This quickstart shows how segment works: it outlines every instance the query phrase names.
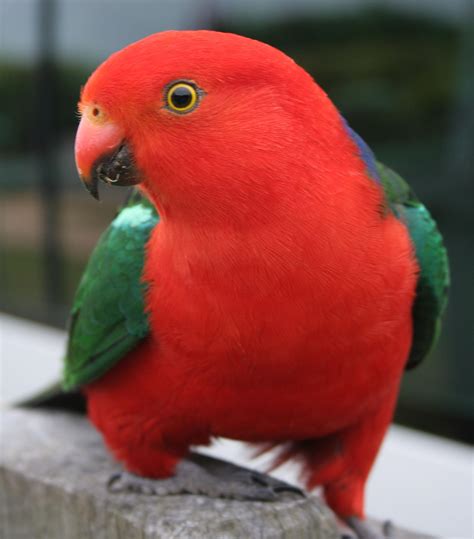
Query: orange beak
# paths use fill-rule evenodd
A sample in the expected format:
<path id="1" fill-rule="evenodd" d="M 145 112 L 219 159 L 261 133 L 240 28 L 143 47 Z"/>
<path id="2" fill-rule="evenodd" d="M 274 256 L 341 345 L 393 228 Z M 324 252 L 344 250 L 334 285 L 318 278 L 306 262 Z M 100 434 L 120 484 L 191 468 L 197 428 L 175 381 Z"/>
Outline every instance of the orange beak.
<path id="1" fill-rule="evenodd" d="M 110 121 L 102 122 L 94 122 L 85 113 L 81 119 L 76 135 L 75 146 L 75 154 L 76 166 L 81 180 L 88 191 L 94 198 L 99 199 L 98 184 L 99 179 L 109 184 L 122 185 L 133 185 L 140 182 L 139 174 L 135 166 L 131 152 L 124 138 L 123 130 L 116 124 Z"/>

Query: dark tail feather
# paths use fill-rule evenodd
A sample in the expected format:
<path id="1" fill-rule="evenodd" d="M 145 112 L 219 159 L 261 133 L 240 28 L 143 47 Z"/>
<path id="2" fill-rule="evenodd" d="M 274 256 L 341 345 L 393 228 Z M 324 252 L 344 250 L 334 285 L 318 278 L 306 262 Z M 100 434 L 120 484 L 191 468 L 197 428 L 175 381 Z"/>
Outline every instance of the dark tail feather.
<path id="1" fill-rule="evenodd" d="M 30 398 L 24 400 L 14 404 L 16 407 L 29 408 L 42 408 L 62 410 L 82 414 L 86 413 L 86 402 L 84 397 L 79 391 L 73 392 L 64 392 L 60 383 L 56 383 Z"/>

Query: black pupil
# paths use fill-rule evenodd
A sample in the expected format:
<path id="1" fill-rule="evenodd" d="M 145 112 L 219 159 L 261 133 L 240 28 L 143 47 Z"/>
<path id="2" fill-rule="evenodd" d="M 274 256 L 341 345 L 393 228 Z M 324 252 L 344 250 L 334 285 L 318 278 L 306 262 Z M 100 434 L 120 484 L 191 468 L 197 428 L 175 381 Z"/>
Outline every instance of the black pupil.
<path id="1" fill-rule="evenodd" d="M 172 93 L 171 100 L 173 104 L 176 108 L 186 108 L 191 103 L 193 96 L 191 91 L 189 88 L 182 86 L 175 88 Z"/>

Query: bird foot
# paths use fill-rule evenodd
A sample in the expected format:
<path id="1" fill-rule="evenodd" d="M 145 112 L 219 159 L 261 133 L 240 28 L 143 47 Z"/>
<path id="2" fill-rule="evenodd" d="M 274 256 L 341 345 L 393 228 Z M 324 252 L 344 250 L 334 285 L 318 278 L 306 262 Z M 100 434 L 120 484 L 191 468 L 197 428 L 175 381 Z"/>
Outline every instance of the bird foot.
<path id="1" fill-rule="evenodd" d="M 188 459 L 183 460 L 177 465 L 174 477 L 163 479 L 148 479 L 126 472 L 117 473 L 111 476 L 107 484 L 108 491 L 113 493 L 132 492 L 141 494 L 162 496 L 184 494 L 204 495 L 213 498 L 224 498 L 238 500 L 271 501 L 278 499 L 279 495 L 285 493 L 291 493 L 305 497 L 304 493 L 298 488 L 263 474 L 254 471 L 241 468 L 234 465 L 199 455 L 195 455 L 191 458 L 202 462 L 199 464 Z"/>
<path id="2" fill-rule="evenodd" d="M 352 529 L 355 535 L 343 533 L 340 539 L 395 539 L 395 529 L 391 521 L 385 521 L 382 525 L 381 531 L 379 531 L 368 521 L 355 517 L 350 517 L 346 519 L 347 525 Z"/>

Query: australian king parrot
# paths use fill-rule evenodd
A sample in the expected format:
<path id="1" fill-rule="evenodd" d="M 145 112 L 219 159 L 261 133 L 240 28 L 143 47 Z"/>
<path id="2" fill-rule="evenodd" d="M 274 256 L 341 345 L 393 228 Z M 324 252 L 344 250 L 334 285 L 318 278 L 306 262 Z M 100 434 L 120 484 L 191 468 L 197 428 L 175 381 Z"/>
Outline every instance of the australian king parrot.
<path id="1" fill-rule="evenodd" d="M 147 37 L 113 54 L 93 72 L 82 91 L 75 154 L 79 175 L 90 193 L 98 198 L 98 183 L 135 187 L 136 191 L 102 236 L 90 258 L 74 300 L 64 372 L 65 389 L 80 388 L 87 400 L 88 414 L 114 456 L 126 469 L 120 479 L 133 485 L 145 481 L 157 485 L 153 492 L 199 492 L 213 496 L 268 498 L 270 486 L 237 491 L 225 483 L 215 485 L 185 464 L 189 448 L 222 436 L 277 449 L 275 464 L 298 459 L 306 488 L 322 487 L 327 504 L 362 537 L 371 536 L 364 520 L 364 486 L 392 417 L 403 372 L 421 362 L 437 340 L 449 282 L 447 257 L 442 238 L 430 213 L 400 176 L 376 160 L 366 143 L 354 132 L 312 77 L 284 53 L 266 44 L 242 36 L 211 31 L 168 31 Z"/>

